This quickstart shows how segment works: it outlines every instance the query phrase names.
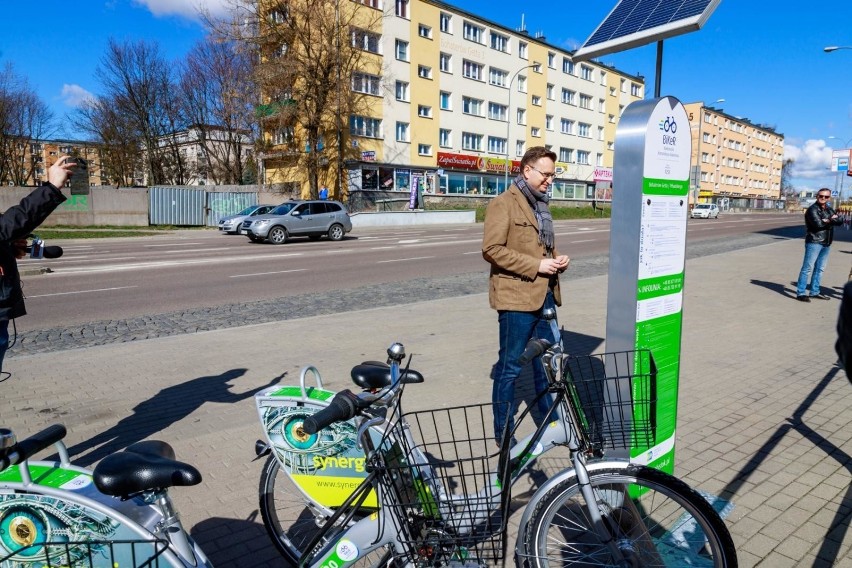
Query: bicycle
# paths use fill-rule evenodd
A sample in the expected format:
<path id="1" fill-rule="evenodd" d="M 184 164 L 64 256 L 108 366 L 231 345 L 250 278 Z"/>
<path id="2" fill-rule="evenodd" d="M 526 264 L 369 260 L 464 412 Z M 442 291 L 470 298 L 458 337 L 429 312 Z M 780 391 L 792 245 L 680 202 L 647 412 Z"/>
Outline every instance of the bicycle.
<path id="1" fill-rule="evenodd" d="M 201 550 L 184 529 L 168 492 L 169 487 L 195 485 L 201 482 L 201 474 L 193 466 L 175 460 L 174 450 L 167 443 L 153 440 L 138 442 L 101 460 L 93 471 L 72 465 L 63 440 L 67 432 L 63 425 L 53 425 L 19 442 L 10 429 L 0 429 L 0 568 L 85 567 L 93 568 L 156 567 L 187 568 L 212 566 Z M 59 461 L 30 461 L 31 456 L 53 445 Z"/>
<path id="2" fill-rule="evenodd" d="M 557 447 L 568 447 L 572 465 L 550 478 L 533 494 L 520 522 L 513 560 L 522 567 L 541 568 L 562 564 L 613 566 L 701 565 L 736 568 L 737 559 L 733 541 L 720 516 L 702 496 L 673 476 L 626 460 L 602 459 L 606 449 L 654 441 L 656 368 L 649 351 L 637 351 L 577 357 L 562 356 L 560 346 L 533 339 L 524 357 L 541 356 L 558 420 L 543 424 L 510 448 L 510 441 L 530 409 L 506 429 L 498 451 L 486 430 L 491 404 L 403 413 L 400 406 L 405 385 L 424 382 L 421 374 L 401 366 L 405 348 L 395 343 L 388 350 L 388 363 L 367 362 L 352 369 L 352 379 L 365 391 L 357 395 L 347 390 L 333 394 L 323 389 L 317 370 L 309 366 L 302 372 L 301 385 L 258 394 L 258 407 L 270 441 L 257 447 L 259 455 L 270 453 L 261 480 L 261 513 L 272 540 L 287 559 L 305 567 L 344 568 L 361 561 L 374 566 L 488 566 L 507 560 L 506 530 L 512 483 L 543 454 Z M 317 475 L 332 455 L 345 470 L 353 459 L 362 459 L 361 482 L 342 500 L 339 491 L 324 494 L 316 488 L 334 486 L 334 477 Z M 352 447 L 347 444 L 355 430 L 361 458 L 351 458 Z M 317 389 L 304 386 L 308 372 L 317 375 Z M 346 489 L 357 477 L 352 473 L 338 479 Z"/>

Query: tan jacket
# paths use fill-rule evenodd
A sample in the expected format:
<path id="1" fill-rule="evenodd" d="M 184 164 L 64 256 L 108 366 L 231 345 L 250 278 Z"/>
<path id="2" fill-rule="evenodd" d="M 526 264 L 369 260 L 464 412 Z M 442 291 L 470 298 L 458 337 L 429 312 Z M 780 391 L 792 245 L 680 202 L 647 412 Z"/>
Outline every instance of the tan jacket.
<path id="1" fill-rule="evenodd" d="M 561 306 L 561 296 L 558 275 L 549 277 L 538 274 L 540 261 L 548 256 L 545 246 L 539 242 L 539 227 L 532 209 L 522 193 L 513 183 L 506 192 L 493 199 L 486 210 L 482 249 L 483 258 L 491 264 L 489 283 L 489 302 L 492 309 L 531 312 L 542 308 L 548 287 L 552 287 L 556 304 Z M 554 249 L 552 257 L 558 256 Z"/>

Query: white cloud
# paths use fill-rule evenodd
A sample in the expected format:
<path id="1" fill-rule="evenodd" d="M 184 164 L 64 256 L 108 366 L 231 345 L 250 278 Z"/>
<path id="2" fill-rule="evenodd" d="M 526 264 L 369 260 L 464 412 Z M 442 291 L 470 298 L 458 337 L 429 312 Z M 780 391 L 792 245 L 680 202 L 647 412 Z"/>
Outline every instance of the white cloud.
<path id="1" fill-rule="evenodd" d="M 792 177 L 809 179 L 818 178 L 824 178 L 829 175 L 833 175 L 830 171 L 832 151 L 832 147 L 827 144 L 825 140 L 819 139 L 808 139 L 802 146 L 790 143 L 785 144 L 784 159 L 793 159 Z"/>
<path id="2" fill-rule="evenodd" d="M 233 0 L 134 0 L 138 4 L 147 7 L 153 15 L 160 17 L 165 16 L 175 15 L 194 20 L 198 19 L 199 13 L 199 8 L 209 11 L 214 17 L 226 14 Z"/>
<path id="3" fill-rule="evenodd" d="M 87 100 L 94 98 L 94 95 L 79 85 L 73 84 L 63 84 L 61 92 L 61 100 L 68 106 L 73 107 L 77 107 Z"/>

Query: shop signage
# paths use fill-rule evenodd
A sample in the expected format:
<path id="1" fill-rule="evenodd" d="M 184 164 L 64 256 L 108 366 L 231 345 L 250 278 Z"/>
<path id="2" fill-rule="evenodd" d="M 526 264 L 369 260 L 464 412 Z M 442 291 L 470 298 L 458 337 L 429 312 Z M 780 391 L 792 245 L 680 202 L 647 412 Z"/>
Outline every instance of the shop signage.
<path id="1" fill-rule="evenodd" d="M 442 168 L 474 170 L 496 173 L 501 173 L 505 172 L 506 166 L 506 160 L 501 158 L 483 157 L 452 153 L 439 152 L 437 156 L 437 165 Z M 511 161 L 510 170 L 511 174 L 517 174 L 520 170 L 520 161 Z"/>
<path id="2" fill-rule="evenodd" d="M 607 168 L 599 167 L 594 170 L 594 181 L 597 182 L 603 181 L 604 182 L 611 182 L 613 177 L 612 168 Z"/>
<path id="3" fill-rule="evenodd" d="M 361 154 L 361 160 L 364 161 L 368 161 L 372 162 L 376 161 L 376 155 L 375 151 L 362 151 Z"/>

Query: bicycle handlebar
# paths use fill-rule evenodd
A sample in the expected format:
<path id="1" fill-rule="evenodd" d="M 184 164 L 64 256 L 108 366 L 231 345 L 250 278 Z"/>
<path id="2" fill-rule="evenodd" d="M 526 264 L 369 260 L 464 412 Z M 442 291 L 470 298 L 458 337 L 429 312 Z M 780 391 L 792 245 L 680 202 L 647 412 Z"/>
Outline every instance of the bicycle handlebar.
<path id="1" fill-rule="evenodd" d="M 518 360 L 523 366 L 542 354 L 553 345 L 553 343 L 543 339 L 537 338 L 531 338 L 524 351 Z"/>
<path id="2" fill-rule="evenodd" d="M 334 423 L 350 419 L 356 415 L 357 411 L 366 407 L 370 403 L 366 403 L 348 389 L 336 393 L 328 406 L 307 418 L 303 422 L 302 428 L 305 433 L 312 435 Z"/>
<path id="3" fill-rule="evenodd" d="M 24 440 L 18 442 L 6 452 L 0 455 L 0 471 L 25 460 L 42 450 L 47 448 L 63 439 L 67 432 L 65 426 L 60 424 L 56 424 L 48 427 Z"/>

